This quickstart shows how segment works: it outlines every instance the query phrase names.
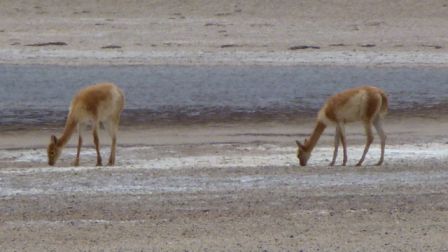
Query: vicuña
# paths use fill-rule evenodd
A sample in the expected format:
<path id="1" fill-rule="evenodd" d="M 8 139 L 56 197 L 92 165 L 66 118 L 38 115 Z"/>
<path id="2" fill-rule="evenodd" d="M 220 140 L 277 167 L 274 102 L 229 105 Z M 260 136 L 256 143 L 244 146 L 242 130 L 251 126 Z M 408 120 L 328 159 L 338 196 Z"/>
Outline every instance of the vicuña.
<path id="1" fill-rule="evenodd" d="M 367 139 L 363 154 L 356 166 L 360 166 L 363 162 L 371 144 L 374 138 L 372 132 L 372 125 L 374 126 L 380 138 L 381 144 L 381 156 L 379 162 L 375 165 L 382 165 L 384 158 L 384 153 L 386 137 L 382 127 L 382 121 L 388 110 L 388 101 L 386 93 L 382 89 L 371 86 L 364 86 L 350 89 L 349 89 L 330 97 L 325 103 L 318 113 L 316 125 L 309 139 L 305 139 L 304 143 L 296 141 L 298 147 L 297 156 L 301 165 L 305 166 L 309 159 L 314 148 L 325 128 L 329 125 L 334 125 L 336 129 L 334 141 L 334 151 L 332 160 L 330 166 L 334 165 L 337 157 L 339 144 L 342 141 L 343 151 L 343 160 L 342 165 L 346 165 L 347 161 L 347 148 L 345 132 L 345 123 L 361 121 L 364 126 Z"/>
<path id="2" fill-rule="evenodd" d="M 120 116 L 124 106 L 124 96 L 123 91 L 114 84 L 110 83 L 101 83 L 82 88 L 73 98 L 70 107 L 67 120 L 65 126 L 62 136 L 58 138 L 52 134 L 47 150 L 48 158 L 48 164 L 53 166 L 61 154 L 62 150 L 78 127 L 79 136 L 76 157 L 74 165 L 78 167 L 80 160 L 80 152 L 82 144 L 82 134 L 87 125 L 91 124 L 93 131 L 93 138 L 97 155 L 97 166 L 101 166 L 102 162 L 99 143 L 98 130 L 101 123 L 108 132 L 112 140 L 111 149 L 108 165 L 115 165 L 116 137 L 120 120 Z"/>

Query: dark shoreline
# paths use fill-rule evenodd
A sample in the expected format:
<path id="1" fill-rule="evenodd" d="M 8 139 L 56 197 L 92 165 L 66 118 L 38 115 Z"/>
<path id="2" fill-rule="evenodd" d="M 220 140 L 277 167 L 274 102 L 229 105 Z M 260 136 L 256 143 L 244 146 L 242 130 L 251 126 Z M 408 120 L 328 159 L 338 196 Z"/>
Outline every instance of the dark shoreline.
<path id="1" fill-rule="evenodd" d="M 242 112 L 225 110 L 217 111 L 205 111 L 194 114 L 184 113 L 177 111 L 165 111 L 162 113 L 149 110 L 124 110 L 120 125 L 124 127 L 156 127 L 179 126 L 198 126 L 210 124 L 227 124 L 264 123 L 299 124 L 312 122 L 316 117 L 317 111 L 307 112 L 300 112 L 289 110 L 281 111 L 273 109 L 263 109 L 263 110 L 251 112 Z M 0 124 L 0 131 L 8 131 L 56 129 L 63 128 L 66 121 L 67 111 L 62 111 L 58 112 L 45 112 L 44 114 L 51 114 L 50 121 L 47 116 L 40 120 L 39 117 L 21 118 L 21 122 L 14 121 Z M 385 119 L 415 118 L 430 119 L 439 119 L 448 115 L 448 106 L 447 104 L 425 108 L 397 109 L 390 109 Z"/>

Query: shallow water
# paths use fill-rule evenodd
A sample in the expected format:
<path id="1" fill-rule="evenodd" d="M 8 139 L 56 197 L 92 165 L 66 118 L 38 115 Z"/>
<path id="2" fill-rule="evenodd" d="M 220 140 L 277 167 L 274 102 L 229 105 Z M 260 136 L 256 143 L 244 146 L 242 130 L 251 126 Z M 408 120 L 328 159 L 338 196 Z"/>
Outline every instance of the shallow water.
<path id="1" fill-rule="evenodd" d="M 128 124 L 151 122 L 195 121 L 257 119 L 257 118 L 282 119 L 314 114 L 329 95 L 347 88 L 365 84 L 375 85 L 385 89 L 390 94 L 390 106 L 392 111 L 405 111 L 444 105 L 448 100 L 448 70 L 441 68 L 396 68 L 372 67 L 276 66 L 154 66 L 82 66 L 0 65 L 1 86 L 0 99 L 0 126 L 55 125 L 63 124 L 71 98 L 78 89 L 91 83 L 106 81 L 115 82 L 125 91 L 127 103 L 123 121 Z"/>

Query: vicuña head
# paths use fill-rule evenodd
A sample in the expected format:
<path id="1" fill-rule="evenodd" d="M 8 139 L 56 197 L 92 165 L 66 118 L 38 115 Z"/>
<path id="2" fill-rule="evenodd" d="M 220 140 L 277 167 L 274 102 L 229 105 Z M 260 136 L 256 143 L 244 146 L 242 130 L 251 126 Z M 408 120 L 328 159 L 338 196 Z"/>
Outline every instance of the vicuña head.
<path id="1" fill-rule="evenodd" d="M 376 87 L 368 86 L 349 89 L 330 97 L 319 111 L 316 125 L 309 139 L 302 143 L 296 140 L 297 148 L 297 157 L 301 166 L 305 166 L 310 158 L 312 152 L 325 128 L 329 125 L 334 125 L 336 129 L 334 143 L 335 148 L 330 166 L 334 166 L 337 156 L 339 143 L 342 142 L 344 155 L 342 165 L 346 165 L 347 159 L 347 150 L 345 132 L 345 123 L 360 121 L 363 123 L 367 139 L 363 154 L 356 166 L 360 166 L 363 162 L 371 144 L 373 142 L 372 125 L 374 126 L 380 138 L 381 144 L 381 156 L 377 165 L 382 165 L 384 158 L 384 153 L 386 136 L 382 128 L 382 120 L 388 109 L 388 101 L 386 93 L 382 90 Z"/>
<path id="2" fill-rule="evenodd" d="M 58 147 L 58 141 L 56 136 L 52 135 L 47 150 L 48 160 L 48 164 L 52 166 L 53 166 L 58 159 L 61 153 L 62 148 L 60 147 Z"/>
<path id="3" fill-rule="evenodd" d="M 301 166 L 306 166 L 307 163 L 311 155 L 311 151 L 306 150 L 305 146 L 298 141 L 296 139 L 297 148 L 298 146 L 297 153 L 297 157 Z M 305 144 L 307 143 L 307 139 L 305 139 Z"/>
<path id="4" fill-rule="evenodd" d="M 52 134 L 47 150 L 48 160 L 48 165 L 54 166 L 61 154 L 62 150 L 78 127 L 79 134 L 77 150 L 77 154 L 74 165 L 78 167 L 80 159 L 80 152 L 82 144 L 82 134 L 87 124 L 92 124 L 94 142 L 97 155 L 97 165 L 102 165 L 102 161 L 100 153 L 98 131 L 100 123 L 102 123 L 112 139 L 111 150 L 108 165 L 115 165 L 116 136 L 120 120 L 120 116 L 124 106 L 124 93 L 115 84 L 109 83 L 100 83 L 83 88 L 73 97 L 62 137 L 58 138 Z"/>

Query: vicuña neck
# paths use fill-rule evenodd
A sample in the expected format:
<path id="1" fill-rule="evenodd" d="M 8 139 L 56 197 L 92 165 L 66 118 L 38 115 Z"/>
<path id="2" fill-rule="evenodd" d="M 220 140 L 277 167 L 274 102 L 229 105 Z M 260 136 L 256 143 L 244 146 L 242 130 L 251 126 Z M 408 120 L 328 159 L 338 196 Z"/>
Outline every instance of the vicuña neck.
<path id="1" fill-rule="evenodd" d="M 74 119 L 69 115 L 69 116 L 66 122 L 64 130 L 62 135 L 58 141 L 58 146 L 61 147 L 65 146 L 70 139 L 73 134 L 75 130 L 77 125 L 77 121 Z"/>
<path id="2" fill-rule="evenodd" d="M 318 121 L 311 135 L 309 140 L 304 144 L 305 148 L 309 151 L 312 151 L 319 139 L 324 130 L 325 130 L 326 126 L 325 124 L 319 121 Z"/>

